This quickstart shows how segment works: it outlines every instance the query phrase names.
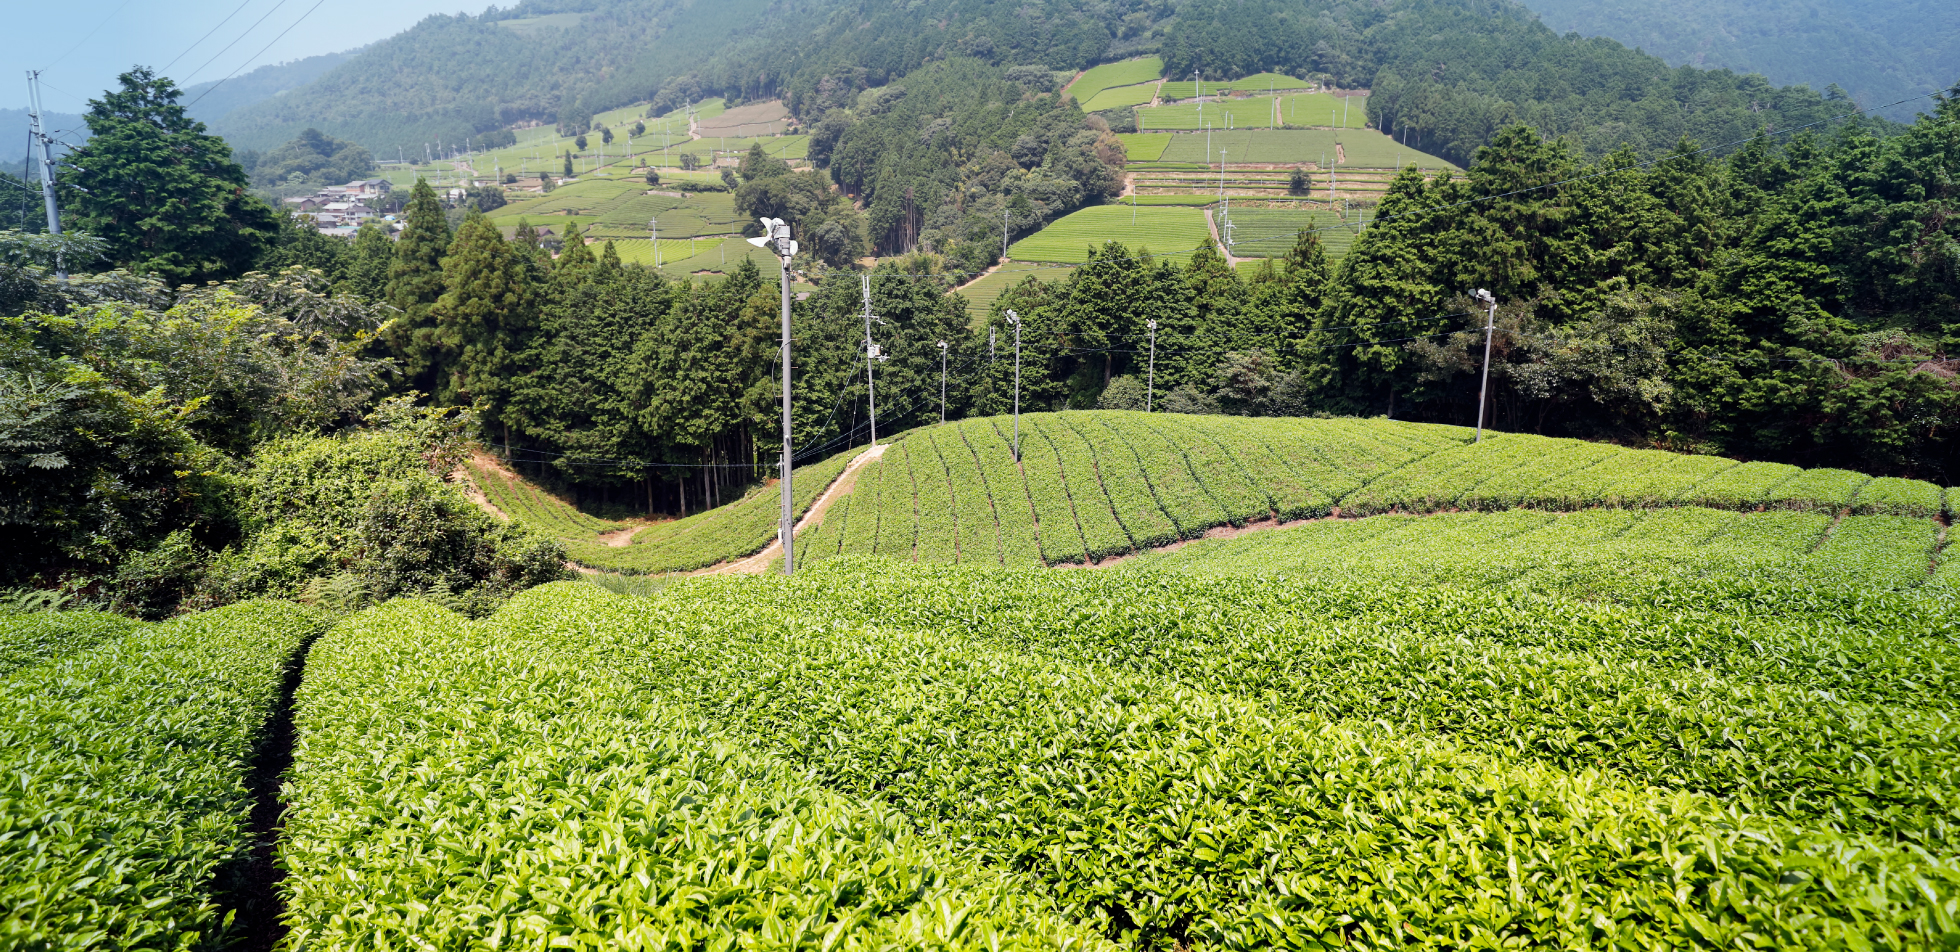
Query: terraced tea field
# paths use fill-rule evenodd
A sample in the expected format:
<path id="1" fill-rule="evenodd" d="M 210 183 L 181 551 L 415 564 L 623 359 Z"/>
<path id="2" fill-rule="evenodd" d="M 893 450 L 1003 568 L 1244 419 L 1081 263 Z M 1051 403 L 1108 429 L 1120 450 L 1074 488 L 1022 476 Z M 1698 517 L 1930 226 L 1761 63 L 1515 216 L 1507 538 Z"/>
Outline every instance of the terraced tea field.
<path id="1" fill-rule="evenodd" d="M 1184 262 L 1198 244 L 1211 240 L 1202 212 L 1194 208 L 1104 205 L 1087 207 L 1061 218 L 1040 231 L 1009 245 L 1009 256 L 1012 260 L 1079 264 L 1087 259 L 1087 249 L 1117 240 L 1133 251 L 1146 249 L 1157 257 Z"/>
<path id="2" fill-rule="evenodd" d="M 1263 72 L 1238 79 L 1221 82 L 1203 81 L 1202 92 L 1206 97 L 1235 94 L 1268 94 L 1313 88 L 1314 83 L 1277 73 Z M 1193 99 L 1199 91 L 1193 79 L 1177 79 L 1163 82 L 1162 98 L 1168 101 Z"/>
<path id="3" fill-rule="evenodd" d="M 656 947 L 1013 950 L 1515 948 L 1943 949 L 1959 943 L 1960 563 L 1946 537 L 1960 487 L 1545 438 L 1378 420 L 1268 419 L 1072 412 L 1024 415 L 1018 462 L 1007 418 L 975 419 L 903 433 L 800 538 L 797 574 L 678 579 L 628 596 L 579 580 L 528 590 L 477 622 L 423 601 L 399 600 L 349 616 L 261 600 L 148 625 L 76 612 L 0 617 L 0 714 L 9 836 L 0 836 L 0 932 L 21 948 L 230 947 L 282 933 L 291 949 Z M 649 571 L 703 564 L 760 547 L 774 527 L 776 496 L 769 491 L 645 531 L 620 554 Z M 490 491 L 532 524 L 575 535 L 609 526 L 513 483 Z M 855 451 L 799 470 L 798 504 L 807 508 Z M 1299 524 L 1226 538 L 1219 531 L 1279 520 Z M 1096 571 L 1041 568 L 1131 557 Z"/>
<path id="4" fill-rule="evenodd" d="M 1342 97 L 1321 93 L 1305 93 L 1290 95 L 1213 98 L 1210 84 L 1205 85 L 1206 100 L 1201 104 L 1190 96 L 1190 83 L 1167 83 L 1162 84 L 1158 94 L 1164 105 L 1137 109 L 1140 130 L 1215 130 L 1296 127 L 1357 130 L 1367 128 L 1366 97 Z"/>
<path id="5" fill-rule="evenodd" d="M 1160 57 L 1150 56 L 1095 66 L 1085 71 L 1065 88 L 1064 93 L 1082 104 L 1086 112 L 1111 106 L 1098 106 L 1092 108 L 1088 105 L 1107 90 L 1155 82 L 1161 75 L 1164 63 Z M 1148 102 L 1150 98 L 1146 97 L 1141 101 Z"/>
<path id="6" fill-rule="evenodd" d="M 1400 146 L 1392 138 L 1373 130 L 1334 131 L 1282 129 L 1254 129 L 1227 131 L 1214 129 L 1209 135 L 1193 132 L 1176 132 L 1158 158 L 1163 162 L 1217 164 L 1220 149 L 1225 151 L 1228 164 L 1312 164 L 1324 169 L 1336 165 L 1337 156 L 1346 155 L 1340 166 L 1364 169 L 1394 169 L 1401 165 L 1416 165 L 1425 170 L 1451 169 L 1451 164 L 1439 158 Z"/>
<path id="7" fill-rule="evenodd" d="M 1074 268 L 1009 260 L 998 270 L 960 286 L 957 291 L 966 300 L 969 312 L 976 322 L 982 321 L 991 310 L 995 301 L 1011 287 L 1031 277 L 1044 282 L 1062 281 Z"/>
<path id="8" fill-rule="evenodd" d="M 1326 211 L 1234 207 L 1229 215 L 1234 226 L 1232 253 L 1237 258 L 1281 258 L 1290 251 L 1300 230 L 1316 233 L 1329 259 L 1338 260 L 1350 250 L 1357 236 L 1355 221 L 1342 219 L 1337 213 Z"/>

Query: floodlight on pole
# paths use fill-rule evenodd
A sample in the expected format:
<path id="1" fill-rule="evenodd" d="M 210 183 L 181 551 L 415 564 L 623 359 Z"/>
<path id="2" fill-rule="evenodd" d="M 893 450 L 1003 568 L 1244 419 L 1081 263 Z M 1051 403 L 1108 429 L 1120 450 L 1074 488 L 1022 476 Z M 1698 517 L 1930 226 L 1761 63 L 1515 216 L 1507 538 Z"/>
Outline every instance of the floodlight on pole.
<path id="1" fill-rule="evenodd" d="M 654 251 L 655 265 L 657 269 L 661 266 L 661 258 L 657 235 L 657 219 L 649 219 L 649 225 Z"/>
<path id="2" fill-rule="evenodd" d="M 1494 296 L 1487 289 L 1478 289 L 1474 295 L 1475 299 L 1487 305 L 1486 337 L 1482 375 L 1482 381 L 1480 385 L 1476 437 L 1476 442 L 1481 442 L 1487 397 L 1488 377 L 1492 339 L 1494 332 L 1494 315 L 1497 302 Z"/>
<path id="3" fill-rule="evenodd" d="M 946 367 L 948 344 L 944 339 L 937 342 L 942 354 L 941 395 L 940 423 L 944 424 L 946 416 Z"/>
<path id="4" fill-rule="evenodd" d="M 761 217 L 759 221 L 763 234 L 746 240 L 757 248 L 770 248 L 772 244 L 780 262 L 781 312 L 782 333 L 781 344 L 782 391 L 781 506 L 779 534 L 783 550 L 783 571 L 785 575 L 794 574 L 792 467 L 793 456 L 791 404 L 791 321 L 790 274 L 792 261 L 798 249 L 797 243 L 791 239 L 789 226 L 780 219 Z"/>
<path id="5" fill-rule="evenodd" d="M 1020 381 L 1020 322 L 1017 313 L 1012 309 L 1007 309 L 1005 313 L 1008 321 L 1015 328 L 1015 361 L 1013 405 L 1014 427 L 1013 456 L 1018 464 L 1021 459 L 1019 451 L 1020 434 L 1018 417 L 1019 409 Z"/>
<path id="6" fill-rule="evenodd" d="M 871 304 L 869 296 L 869 274 L 861 275 L 866 354 L 867 396 L 869 406 L 871 443 L 873 447 L 877 446 L 875 384 L 873 373 L 873 362 L 884 359 L 879 347 L 871 339 L 871 322 L 875 319 L 871 312 Z M 878 323 L 884 323 L 881 318 Z"/>
<path id="7" fill-rule="evenodd" d="M 1150 319 L 1146 325 L 1149 332 L 1149 356 L 1146 397 L 1146 412 L 1151 412 L 1153 407 L 1154 389 L 1154 362 L 1155 340 L 1158 323 L 1155 319 Z"/>

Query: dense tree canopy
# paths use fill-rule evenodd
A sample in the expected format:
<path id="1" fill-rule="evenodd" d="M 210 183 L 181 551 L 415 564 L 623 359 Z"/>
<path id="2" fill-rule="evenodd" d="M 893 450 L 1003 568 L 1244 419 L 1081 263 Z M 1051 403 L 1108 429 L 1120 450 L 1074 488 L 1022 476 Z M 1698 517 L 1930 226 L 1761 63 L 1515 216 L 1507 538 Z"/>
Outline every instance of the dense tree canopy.
<path id="1" fill-rule="evenodd" d="M 120 88 L 91 101 L 87 120 L 93 135 L 63 166 L 59 178 L 64 219 L 68 227 L 105 240 L 112 260 L 133 270 L 155 274 L 171 282 L 200 281 L 237 275 L 251 268 L 276 229 L 272 210 L 246 192 L 247 178 L 222 139 L 206 134 L 204 124 L 188 118 L 178 100 L 182 94 L 171 81 L 140 67 L 119 76 Z"/>

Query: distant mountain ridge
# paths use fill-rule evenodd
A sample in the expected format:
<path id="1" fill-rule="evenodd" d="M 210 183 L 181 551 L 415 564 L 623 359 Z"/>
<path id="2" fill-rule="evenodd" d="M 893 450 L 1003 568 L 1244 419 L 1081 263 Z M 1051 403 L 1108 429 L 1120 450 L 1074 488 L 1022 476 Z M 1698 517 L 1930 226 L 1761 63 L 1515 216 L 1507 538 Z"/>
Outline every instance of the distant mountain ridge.
<path id="1" fill-rule="evenodd" d="M 1960 18 L 1946 0 L 1621 0 L 1608 4 L 1589 0 L 1524 0 L 1546 25 L 1557 31 L 1609 37 L 1678 65 L 1761 73 L 1775 84 L 1803 83 L 1820 92 L 1835 84 L 1868 110 L 1912 96 L 1950 88 L 1960 80 Z M 1901 122 L 1932 107 L 1927 100 L 1880 112 Z"/>
<path id="2" fill-rule="evenodd" d="M 935 62 L 966 56 L 996 66 L 1072 71 L 1142 50 L 1161 51 L 1170 74 L 1228 78 L 1273 69 L 1347 88 L 1371 88 L 1370 121 L 1414 146 L 1464 165 L 1497 130 L 1522 121 L 1548 135 L 1569 135 L 1595 156 L 1622 145 L 1651 156 L 1685 138 L 1706 144 L 1738 140 L 1760 129 L 1805 126 L 1847 111 L 1820 93 L 1721 70 L 1681 69 L 1615 41 L 1553 32 L 1532 9 L 1513 0 L 1184 0 L 1151 6 L 1083 5 L 1065 0 L 726 0 L 526 0 L 479 15 L 432 16 L 330 68 L 312 82 L 225 113 L 211 125 L 240 149 L 268 150 L 311 127 L 388 156 L 526 121 L 579 125 L 597 112 L 650 100 L 656 113 L 718 95 L 733 101 L 782 97 L 809 129 L 831 111 L 856 108 L 862 95 Z M 1679 0 L 1641 0 L 1653 8 Z"/>
<path id="3" fill-rule="evenodd" d="M 285 63 L 263 66 L 227 80 L 212 80 L 185 87 L 182 103 L 197 103 L 187 110 L 190 115 L 209 124 L 214 124 L 234 110 L 286 93 L 309 83 L 359 54 L 363 47 L 344 51 L 313 56 Z"/>

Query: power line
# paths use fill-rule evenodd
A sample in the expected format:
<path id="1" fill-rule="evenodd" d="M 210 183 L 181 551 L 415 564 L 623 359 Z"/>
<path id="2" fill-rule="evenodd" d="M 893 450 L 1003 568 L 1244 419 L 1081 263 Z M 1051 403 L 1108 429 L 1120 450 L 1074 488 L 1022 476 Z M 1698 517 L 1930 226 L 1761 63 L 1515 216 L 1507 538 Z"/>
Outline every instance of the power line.
<path id="1" fill-rule="evenodd" d="M 222 56 L 262 24 L 282 7 L 287 0 L 278 0 L 269 10 L 250 26 L 205 62 L 186 76 L 184 81 L 187 82 Z"/>
<path id="2" fill-rule="evenodd" d="M 101 21 L 75 44 L 42 69 L 43 70 L 49 69 L 58 64 L 83 45 L 127 7 L 132 0 L 124 0 L 110 15 Z"/>
<path id="3" fill-rule="evenodd" d="M 318 0 L 315 4 L 278 35 L 256 54 L 225 77 L 204 92 L 184 108 L 188 109 L 214 91 L 239 72 L 262 56 L 275 44 L 325 2 L 325 0 Z M 281 0 L 282 5 L 286 0 Z"/>
<path id="4" fill-rule="evenodd" d="M 253 1 L 245 0 L 241 4 L 203 36 L 188 47 L 158 72 L 167 73 L 174 64 L 214 34 Z"/>

